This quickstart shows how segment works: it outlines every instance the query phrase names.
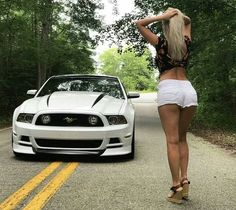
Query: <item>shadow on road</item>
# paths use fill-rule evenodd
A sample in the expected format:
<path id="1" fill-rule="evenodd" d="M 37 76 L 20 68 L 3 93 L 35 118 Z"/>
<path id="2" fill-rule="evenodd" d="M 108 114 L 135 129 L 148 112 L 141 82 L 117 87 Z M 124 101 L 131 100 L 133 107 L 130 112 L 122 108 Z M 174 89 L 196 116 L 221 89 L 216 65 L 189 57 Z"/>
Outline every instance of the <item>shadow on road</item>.
<path id="1" fill-rule="evenodd" d="M 42 162 L 53 162 L 57 161 L 66 162 L 75 162 L 98 163 L 106 163 L 121 162 L 125 162 L 133 160 L 131 159 L 127 156 L 114 156 L 108 157 L 110 156 L 103 157 L 92 155 L 58 155 L 52 154 L 54 155 L 46 154 L 41 154 L 39 155 L 22 155 L 15 157 L 17 156 L 12 156 L 12 160 L 13 159 L 20 161 Z"/>

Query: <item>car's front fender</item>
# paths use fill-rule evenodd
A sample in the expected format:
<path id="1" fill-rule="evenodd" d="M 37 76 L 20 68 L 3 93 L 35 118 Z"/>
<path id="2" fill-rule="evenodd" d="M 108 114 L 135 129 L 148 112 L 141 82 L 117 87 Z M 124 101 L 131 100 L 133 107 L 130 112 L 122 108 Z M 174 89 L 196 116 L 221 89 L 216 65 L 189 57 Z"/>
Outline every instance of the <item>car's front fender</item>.
<path id="1" fill-rule="evenodd" d="M 16 131 L 15 124 L 15 123 L 17 119 L 18 113 L 19 115 L 20 106 L 18 106 L 14 111 L 12 119 L 12 129 L 14 133 Z"/>

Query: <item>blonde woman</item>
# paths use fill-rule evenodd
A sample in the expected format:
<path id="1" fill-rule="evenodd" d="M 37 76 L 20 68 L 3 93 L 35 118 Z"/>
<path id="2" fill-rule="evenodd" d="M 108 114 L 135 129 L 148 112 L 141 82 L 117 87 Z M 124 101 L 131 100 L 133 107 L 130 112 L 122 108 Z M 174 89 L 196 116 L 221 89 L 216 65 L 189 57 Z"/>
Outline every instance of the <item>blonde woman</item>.
<path id="1" fill-rule="evenodd" d="M 173 182 L 167 200 L 176 203 L 182 203 L 182 199 L 188 199 L 189 184 L 188 175 L 188 166 L 189 154 L 188 145 L 186 139 L 186 134 L 191 120 L 196 110 L 197 105 L 197 95 L 195 90 L 186 77 L 186 71 L 189 55 L 189 48 L 191 41 L 191 25 L 190 18 L 184 15 L 180 10 L 172 8 L 168 8 L 163 14 L 138 20 L 136 24 L 141 34 L 149 43 L 155 47 L 156 51 L 156 59 L 160 75 L 160 81 L 158 85 L 158 110 L 164 132 L 166 136 L 168 160 Z M 164 36 L 158 36 L 145 27 L 154 22 L 162 22 L 163 32 Z"/>

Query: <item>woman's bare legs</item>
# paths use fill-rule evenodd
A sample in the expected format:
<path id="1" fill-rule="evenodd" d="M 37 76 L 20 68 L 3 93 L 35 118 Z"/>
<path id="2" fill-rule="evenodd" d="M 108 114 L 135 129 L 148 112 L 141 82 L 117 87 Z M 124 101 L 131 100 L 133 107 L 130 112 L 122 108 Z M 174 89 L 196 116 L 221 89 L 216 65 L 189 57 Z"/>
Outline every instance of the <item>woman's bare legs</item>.
<path id="1" fill-rule="evenodd" d="M 173 186 L 177 186 L 180 182 L 179 175 L 180 162 L 180 158 L 179 133 L 179 125 L 180 109 L 178 105 L 173 104 L 169 104 L 167 105 L 163 105 L 158 108 L 159 114 L 164 132 L 165 132 L 167 143 L 167 152 L 169 164 L 172 176 Z"/>
<path id="2" fill-rule="evenodd" d="M 167 104 L 169 105 L 164 105 L 158 108 L 159 113 L 163 128 L 166 136 L 167 144 L 167 149 L 168 159 L 173 181 L 173 186 L 180 184 L 180 179 L 187 178 L 187 174 L 189 157 L 189 151 L 186 136 L 187 130 L 194 115 L 196 111 L 196 106 L 186 107 L 188 108 L 180 109 L 178 105 L 172 104 Z M 180 170 L 181 174 L 178 174 Z"/>
<path id="3" fill-rule="evenodd" d="M 181 108 L 179 119 L 179 142 L 180 160 L 180 169 L 181 175 L 180 173 L 181 179 L 181 180 L 188 177 L 187 170 L 188 170 L 189 152 L 188 145 L 186 137 L 187 131 L 189 127 L 191 121 L 196 111 L 196 106 L 192 106 L 182 109 Z"/>

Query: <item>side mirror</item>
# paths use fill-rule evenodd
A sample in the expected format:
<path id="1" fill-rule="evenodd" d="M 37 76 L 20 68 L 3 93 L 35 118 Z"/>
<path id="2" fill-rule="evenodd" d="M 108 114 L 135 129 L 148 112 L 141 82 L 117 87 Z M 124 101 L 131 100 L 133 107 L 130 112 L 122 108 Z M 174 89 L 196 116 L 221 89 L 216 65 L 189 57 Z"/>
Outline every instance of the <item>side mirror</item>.
<path id="1" fill-rule="evenodd" d="M 35 95 L 37 91 L 36 89 L 32 89 L 34 90 L 29 90 L 27 91 L 27 95 Z"/>
<path id="2" fill-rule="evenodd" d="M 127 97 L 129 98 L 127 99 L 135 98 L 139 98 L 140 96 L 140 94 L 136 92 L 128 92 Z"/>

